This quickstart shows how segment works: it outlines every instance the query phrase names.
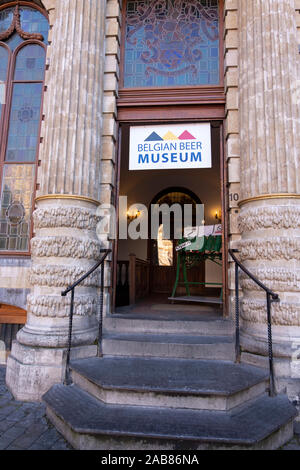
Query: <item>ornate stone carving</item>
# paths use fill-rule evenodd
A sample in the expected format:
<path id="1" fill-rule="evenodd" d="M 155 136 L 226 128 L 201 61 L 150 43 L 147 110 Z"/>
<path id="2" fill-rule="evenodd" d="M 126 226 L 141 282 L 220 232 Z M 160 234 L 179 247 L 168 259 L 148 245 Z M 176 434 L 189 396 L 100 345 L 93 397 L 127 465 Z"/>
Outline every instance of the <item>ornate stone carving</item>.
<path id="1" fill-rule="evenodd" d="M 75 266 L 42 266 L 36 265 L 30 269 L 29 276 L 29 281 L 32 286 L 36 285 L 41 286 L 58 287 L 65 288 L 72 284 L 86 274 L 88 268 L 82 268 Z M 96 271 L 89 277 L 81 283 L 81 286 L 96 287 L 100 286 L 100 272 Z"/>
<path id="2" fill-rule="evenodd" d="M 275 292 L 280 291 L 292 291 L 292 292 L 300 290 L 300 271 L 293 271 L 288 269 L 282 268 L 277 268 L 267 268 L 251 269 L 251 271 L 258 279 Z M 241 282 L 242 289 L 262 291 L 260 287 L 245 275 L 242 272 L 240 276 Z"/>
<path id="3" fill-rule="evenodd" d="M 75 207 L 64 207 L 43 208 L 39 208 L 33 213 L 34 225 L 36 229 L 42 228 L 63 227 L 67 227 L 94 231 L 98 223 L 101 219 L 101 217 L 97 216 L 94 212 L 85 208 Z"/>
<path id="4" fill-rule="evenodd" d="M 278 303 L 272 303 L 272 324 L 280 326 L 300 326 L 300 304 L 294 303 L 289 303 L 282 302 Z M 244 320 L 255 323 L 266 323 L 267 319 L 266 302 L 263 300 L 261 301 L 244 298 L 242 302 L 241 316 Z"/>
<path id="5" fill-rule="evenodd" d="M 61 317 L 59 318 L 69 317 L 70 311 L 70 305 L 71 299 L 70 295 L 66 297 L 54 296 L 37 296 L 29 295 L 27 299 L 27 308 L 28 312 L 38 317 Z M 81 316 L 89 316 L 97 314 L 97 299 L 95 296 L 87 295 L 75 297 L 74 304 L 74 315 Z"/>
<path id="6" fill-rule="evenodd" d="M 271 261 L 280 259 L 291 260 L 293 259 L 300 260 L 300 238 L 274 237 L 273 238 L 263 239 L 245 239 L 239 242 L 240 254 L 242 260 L 269 260 Z"/>
<path id="7" fill-rule="evenodd" d="M 285 206 L 276 207 L 272 206 L 267 206 L 259 208 L 244 208 L 241 213 L 238 220 L 239 229 L 241 233 L 243 232 L 256 230 L 273 228 L 274 229 L 295 229 L 300 228 L 300 207 L 292 206 L 287 207 Z"/>
<path id="8" fill-rule="evenodd" d="M 31 241 L 32 253 L 33 256 L 42 257 L 65 257 L 76 258 L 97 259 L 100 254 L 100 242 L 94 240 L 90 240 L 73 237 L 53 236 L 55 237 L 35 238 Z"/>

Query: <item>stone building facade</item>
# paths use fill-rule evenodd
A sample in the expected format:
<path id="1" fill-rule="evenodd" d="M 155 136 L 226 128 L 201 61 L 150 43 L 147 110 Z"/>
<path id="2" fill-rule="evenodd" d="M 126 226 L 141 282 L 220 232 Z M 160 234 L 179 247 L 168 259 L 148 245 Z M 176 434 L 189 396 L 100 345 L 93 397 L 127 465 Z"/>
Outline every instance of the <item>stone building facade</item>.
<path id="1" fill-rule="evenodd" d="M 115 194 L 119 133 L 118 108 L 123 1 L 119 0 L 45 0 L 27 3 L 47 10 L 50 26 L 46 60 L 45 86 L 34 219 L 34 235 L 31 242 L 31 257 L 8 256 L 2 250 L 0 262 L 2 302 L 27 309 L 27 323 L 18 335 L 7 364 L 7 384 L 17 399 L 37 400 L 55 383 L 61 381 L 68 336 L 69 297 L 61 297 L 61 291 L 85 273 L 97 260 L 101 248 L 111 248 L 111 243 L 104 234 L 95 234 L 100 217 L 96 210 L 100 204 L 112 202 Z M 299 55 L 300 33 L 300 0 L 223 0 L 224 85 L 225 107 L 224 132 L 224 161 L 227 171 L 227 210 L 224 218 L 227 231 L 228 247 L 239 248 L 241 261 L 266 285 L 279 294 L 280 303 L 273 304 L 273 337 L 276 375 L 280 388 L 287 387 L 290 398 L 300 401 L 300 369 L 297 362 L 297 353 L 300 347 L 300 177 L 299 160 L 300 138 L 300 62 Z M 265 295 L 248 278 L 242 278 L 242 360 L 265 367 L 267 358 Z M 98 328 L 97 315 L 99 278 L 97 273 L 78 288 L 75 305 L 73 346 L 76 357 L 93 357 Z M 105 284 L 105 314 L 111 313 L 112 258 L 106 261 Z M 229 260 L 227 274 L 228 314 L 234 313 L 234 268 Z M 18 3 L 1 1 L 0 6 Z"/>

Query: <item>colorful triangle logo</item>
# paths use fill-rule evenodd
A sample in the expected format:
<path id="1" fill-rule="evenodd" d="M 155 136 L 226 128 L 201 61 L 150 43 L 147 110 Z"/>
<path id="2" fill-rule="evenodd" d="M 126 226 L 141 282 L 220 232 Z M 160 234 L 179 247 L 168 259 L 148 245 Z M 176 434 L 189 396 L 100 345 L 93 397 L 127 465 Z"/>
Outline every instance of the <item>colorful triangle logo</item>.
<path id="1" fill-rule="evenodd" d="M 148 137 L 148 138 L 145 139 L 145 142 L 150 141 L 163 141 L 163 140 L 156 132 L 152 132 Z"/>
<path id="2" fill-rule="evenodd" d="M 179 137 L 180 140 L 194 140 L 196 139 L 191 133 L 190 134 L 187 130 L 183 132 Z"/>
<path id="3" fill-rule="evenodd" d="M 178 140 L 178 136 L 177 138 L 170 130 L 163 138 L 163 140 Z"/>

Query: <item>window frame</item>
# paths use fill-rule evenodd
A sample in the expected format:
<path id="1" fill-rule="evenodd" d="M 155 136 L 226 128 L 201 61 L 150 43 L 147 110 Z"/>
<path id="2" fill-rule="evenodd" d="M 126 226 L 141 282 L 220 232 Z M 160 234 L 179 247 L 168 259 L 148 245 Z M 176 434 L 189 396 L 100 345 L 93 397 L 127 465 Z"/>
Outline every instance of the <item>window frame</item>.
<path id="1" fill-rule="evenodd" d="M 125 49 L 127 0 L 123 0 L 122 11 L 121 43 L 120 52 L 120 71 L 118 107 L 141 106 L 153 106 L 157 105 L 161 106 L 165 105 L 192 104 L 196 105 L 199 104 L 225 103 L 224 86 L 224 0 L 219 0 L 219 78 L 220 80 L 218 85 L 189 85 L 170 87 L 140 87 L 124 88 L 124 81 Z"/>
<path id="2" fill-rule="evenodd" d="M 4 171 L 4 166 L 11 164 L 34 165 L 34 175 L 32 201 L 30 223 L 28 251 L 6 250 L 0 250 L 0 257 L 31 257 L 31 240 L 34 234 L 33 229 L 33 223 L 32 216 L 35 206 L 35 200 L 37 188 L 37 175 L 39 163 L 39 154 L 41 138 L 41 129 L 43 118 L 43 109 L 45 85 L 46 58 L 47 50 L 47 45 L 36 39 L 28 39 L 19 44 L 13 52 L 6 43 L 0 41 L 1 47 L 5 47 L 9 51 L 9 56 L 6 80 L 6 94 L 5 103 L 2 109 L 2 113 L 0 121 L 0 190 L 2 190 L 2 186 Z M 20 83 L 41 83 L 42 87 L 42 91 L 39 124 L 35 160 L 31 162 L 5 161 L 10 119 L 14 85 Z M 44 48 L 45 54 L 45 67 L 43 80 L 33 80 L 29 81 L 21 80 L 15 80 L 14 77 L 18 52 L 24 47 L 31 44 L 36 44 Z M 9 8 L 15 7 L 16 5 L 29 7 L 42 13 L 49 22 L 49 18 L 47 12 L 32 2 L 22 1 L 14 1 L 0 6 L 0 11 Z"/>

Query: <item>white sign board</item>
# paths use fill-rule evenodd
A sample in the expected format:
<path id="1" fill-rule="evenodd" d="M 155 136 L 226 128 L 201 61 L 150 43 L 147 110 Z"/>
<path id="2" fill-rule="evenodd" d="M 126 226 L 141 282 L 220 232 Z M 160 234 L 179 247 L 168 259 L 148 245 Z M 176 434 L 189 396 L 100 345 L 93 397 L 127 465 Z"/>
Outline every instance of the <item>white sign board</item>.
<path id="1" fill-rule="evenodd" d="M 144 126 L 131 126 L 130 132 L 129 170 L 161 170 L 180 169 L 211 168 L 212 164 L 211 153 L 211 129 L 209 123 L 185 123 L 187 124 Z"/>
<path id="2" fill-rule="evenodd" d="M 205 236 L 207 237 L 212 235 L 213 236 L 222 235 L 222 227 L 221 223 L 216 225 L 204 226 L 204 225 L 196 227 L 185 227 L 184 230 L 184 237 L 187 238 L 201 237 Z"/>
<path id="3" fill-rule="evenodd" d="M 186 241 L 188 242 L 185 242 L 179 245 L 174 249 L 177 251 L 179 251 L 187 247 L 192 245 L 192 242 L 190 241 Z"/>

